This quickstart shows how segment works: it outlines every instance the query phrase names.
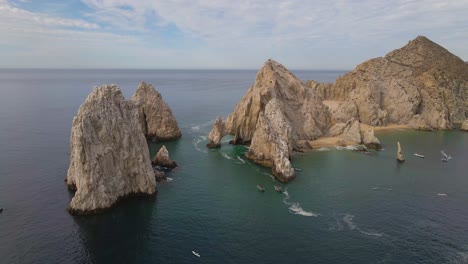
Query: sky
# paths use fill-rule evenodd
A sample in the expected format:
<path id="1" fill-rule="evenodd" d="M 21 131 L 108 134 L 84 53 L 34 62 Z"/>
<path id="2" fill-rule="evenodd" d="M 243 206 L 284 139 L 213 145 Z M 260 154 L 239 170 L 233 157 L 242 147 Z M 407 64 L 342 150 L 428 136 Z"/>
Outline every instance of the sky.
<path id="1" fill-rule="evenodd" d="M 270 57 L 293 69 L 328 69 L 347 70 L 370 58 L 383 56 L 390 51 L 402 46 L 419 35 L 424 35 L 466 61 L 468 60 L 468 0 L 455 0 L 451 1 L 435 0 L 416 1 L 412 0 L 331 0 L 325 1 L 279 0 L 99 0 L 0 0 L 0 68 L 110 68 L 141 69 L 257 69 Z"/>

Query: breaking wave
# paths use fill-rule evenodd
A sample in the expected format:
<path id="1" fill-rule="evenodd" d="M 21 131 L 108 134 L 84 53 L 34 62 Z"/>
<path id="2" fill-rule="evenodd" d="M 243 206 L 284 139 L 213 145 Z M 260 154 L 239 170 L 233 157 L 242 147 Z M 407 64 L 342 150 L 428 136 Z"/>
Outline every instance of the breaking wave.
<path id="1" fill-rule="evenodd" d="M 239 156 L 237 156 L 237 159 L 243 164 L 245 164 L 247 162 Z"/>
<path id="2" fill-rule="evenodd" d="M 233 158 L 227 154 L 222 152 L 221 151 L 222 156 L 227 159 L 232 160 Z"/>
<path id="3" fill-rule="evenodd" d="M 302 208 L 299 203 L 295 202 L 289 202 L 289 194 L 286 187 L 286 189 L 282 192 L 285 196 L 284 200 L 283 198 L 283 203 L 289 206 L 289 211 L 294 214 L 310 217 L 312 217 L 310 216 L 316 217 L 320 215 L 311 211 L 307 211 Z"/>

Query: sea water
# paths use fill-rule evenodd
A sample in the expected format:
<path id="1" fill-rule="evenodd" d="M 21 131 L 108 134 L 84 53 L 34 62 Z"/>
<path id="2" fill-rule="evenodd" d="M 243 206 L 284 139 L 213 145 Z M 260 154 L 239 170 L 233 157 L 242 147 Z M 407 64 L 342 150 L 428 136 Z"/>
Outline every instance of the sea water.
<path id="1" fill-rule="evenodd" d="M 294 166 L 301 169 L 292 183 L 281 185 L 285 193 L 278 193 L 273 188 L 276 183 L 269 169 L 258 166 L 245 158 L 246 146 L 230 146 L 225 138 L 221 149 L 210 150 L 205 147 L 213 122 L 218 115 L 226 117 L 255 80 L 256 70 L 0 70 L 0 207 L 5 209 L 0 215 L 0 263 L 468 263 L 468 176 L 466 172 L 468 156 L 468 134 L 457 131 L 426 132 L 396 131 L 377 135 L 384 145 L 384 150 L 365 154 L 346 149 L 324 148 L 306 153 L 294 154 L 292 160 Z M 171 108 L 184 134 L 180 140 L 163 143 L 150 143 L 150 151 L 153 156 L 164 143 L 179 166 L 168 174 L 170 181 L 158 183 L 158 195 L 154 198 L 134 198 L 123 201 L 111 210 L 95 216 L 77 217 L 69 215 L 66 209 L 73 195 L 64 184 L 69 161 L 69 141 L 72 118 L 94 86 L 106 83 L 117 83 L 128 100 L 142 80 L 153 84 Z M 314 79 L 323 82 L 333 82 L 342 71 L 292 71 L 302 80 Z M 407 163 L 399 164 L 395 160 L 397 140 L 401 143 Z M 440 149 L 453 157 L 448 163 L 441 162 Z M 263 184 L 267 189 L 263 194 L 256 189 L 257 184 Z M 413 156 L 415 152 L 426 155 L 424 160 Z M 192 251 L 198 252 L 202 257 L 193 256 Z"/>

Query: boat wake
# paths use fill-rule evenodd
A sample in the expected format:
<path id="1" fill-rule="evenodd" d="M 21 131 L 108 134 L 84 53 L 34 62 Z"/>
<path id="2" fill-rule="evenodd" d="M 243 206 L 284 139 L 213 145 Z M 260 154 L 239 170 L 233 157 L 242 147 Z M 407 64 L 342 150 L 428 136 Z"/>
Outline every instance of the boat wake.
<path id="1" fill-rule="evenodd" d="M 166 178 L 167 182 L 169 182 L 173 181 L 173 178 L 168 177 Z"/>
<path id="2" fill-rule="evenodd" d="M 271 178 L 275 183 L 276 181 L 276 180 L 274 176 L 275 175 L 270 174 L 272 173 L 262 172 L 262 174 L 267 176 Z"/>
<path id="3" fill-rule="evenodd" d="M 232 157 L 225 153 L 221 152 L 221 155 L 225 158 L 230 160 L 234 159 Z"/>
<path id="4" fill-rule="evenodd" d="M 191 129 L 192 131 L 196 132 L 200 131 L 200 126 L 192 126 Z"/>
<path id="5" fill-rule="evenodd" d="M 206 142 L 207 138 L 206 136 L 199 136 L 198 138 L 193 140 L 193 144 L 196 150 L 203 153 L 207 153 L 207 152 L 206 148 L 201 149 L 200 145 L 202 142 Z"/>
<path id="6" fill-rule="evenodd" d="M 237 156 L 237 159 L 243 164 L 245 164 L 247 162 L 239 156 Z"/>
<path id="7" fill-rule="evenodd" d="M 283 203 L 289 206 L 289 211 L 294 214 L 310 217 L 312 217 L 310 216 L 316 217 L 320 215 L 311 211 L 307 211 L 302 208 L 299 203 L 295 202 L 289 202 L 288 200 L 290 199 L 289 194 L 286 187 L 286 189 L 282 192 L 285 196 L 284 200 L 283 198 Z"/>
<path id="8" fill-rule="evenodd" d="M 383 233 L 371 232 L 360 229 L 353 221 L 354 215 L 348 214 L 347 214 L 343 217 L 342 221 L 347 225 L 350 230 L 356 230 L 360 232 L 362 234 L 370 236 L 375 236 L 380 237 L 384 234 Z"/>

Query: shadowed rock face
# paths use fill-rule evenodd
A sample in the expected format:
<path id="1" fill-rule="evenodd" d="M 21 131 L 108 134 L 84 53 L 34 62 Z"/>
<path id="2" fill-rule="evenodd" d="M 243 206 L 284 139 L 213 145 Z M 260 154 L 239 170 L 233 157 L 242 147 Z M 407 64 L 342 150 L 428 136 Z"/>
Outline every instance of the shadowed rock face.
<path id="1" fill-rule="evenodd" d="M 145 135 L 149 139 L 160 141 L 176 139 L 181 137 L 181 133 L 176 120 L 170 108 L 163 100 L 161 94 L 157 92 L 151 84 L 146 84 L 145 82 L 141 82 L 131 100 L 138 106 L 140 124 Z"/>
<path id="2" fill-rule="evenodd" d="M 328 109 L 314 93 L 282 65 L 270 59 L 259 71 L 254 84 L 242 98 L 224 124 L 224 133 L 219 133 L 221 121 L 217 121 L 211 133 L 218 135 L 230 134 L 234 136 L 233 142 L 239 144 L 251 144 L 250 149 L 246 156 L 257 163 L 272 168 L 273 174 L 281 181 L 286 182 L 294 178 L 295 174 L 290 162 L 291 151 L 298 147 L 298 142 L 302 140 L 314 140 L 326 134 L 330 125 L 330 115 Z M 218 143 L 218 137 L 210 137 L 210 142 Z"/>
<path id="3" fill-rule="evenodd" d="M 334 85 L 325 87 L 309 81 L 309 87 L 326 100 L 353 102 L 357 107 L 359 121 L 368 125 L 379 126 L 390 124 L 407 124 L 418 129 L 451 129 L 454 123 L 458 123 L 468 117 L 468 65 L 459 58 L 437 44 L 424 37 L 420 36 L 410 42 L 405 46 L 389 53 L 384 57 L 369 60 L 357 66 L 354 70 L 339 78 Z M 345 111 L 337 111 L 342 122 L 348 118 L 353 118 L 354 113 L 348 105 Z M 343 114 L 349 113 L 349 117 Z"/>
<path id="4" fill-rule="evenodd" d="M 70 142 L 71 146 L 70 162 L 66 182 L 70 188 L 76 190 L 75 194 L 69 206 L 69 212 L 76 214 L 87 214 L 111 207 L 120 198 L 132 194 L 143 194 L 150 195 L 155 194 L 156 190 L 155 176 L 151 165 L 147 143 L 138 120 L 138 111 L 135 105 L 129 101 L 125 101 L 119 88 L 114 85 L 104 85 L 94 89 L 80 108 L 73 120 Z"/>

